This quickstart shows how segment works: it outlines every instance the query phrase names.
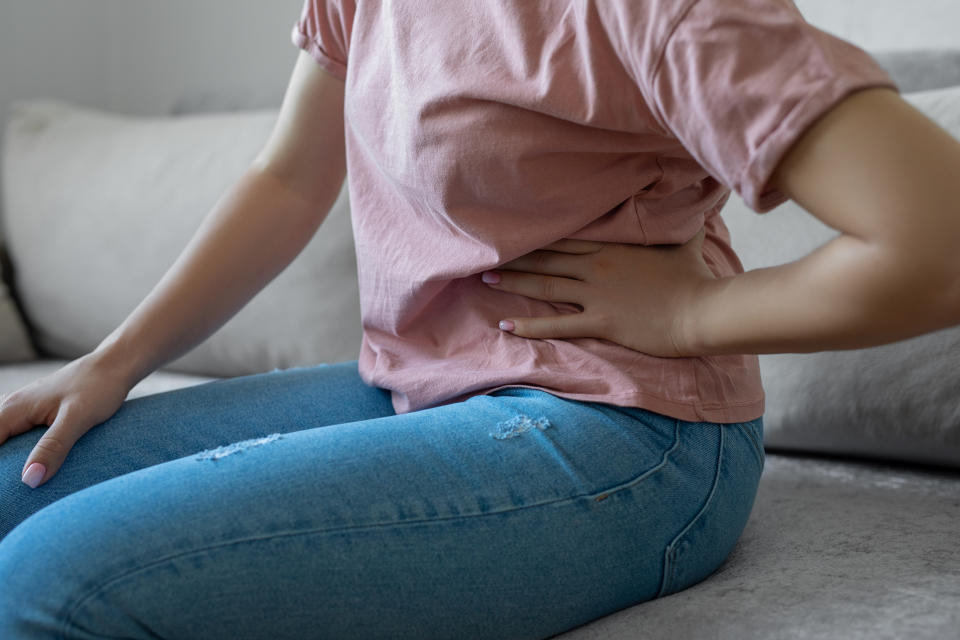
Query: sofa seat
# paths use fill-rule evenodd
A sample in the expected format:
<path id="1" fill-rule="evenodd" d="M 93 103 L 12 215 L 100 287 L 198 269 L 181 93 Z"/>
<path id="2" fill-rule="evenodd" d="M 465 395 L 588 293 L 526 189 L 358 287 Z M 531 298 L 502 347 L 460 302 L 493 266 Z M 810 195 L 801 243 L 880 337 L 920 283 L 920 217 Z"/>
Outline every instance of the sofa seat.
<path id="1" fill-rule="evenodd" d="M 882 639 L 960 639 L 960 472 L 853 460 L 769 453 L 752 515 L 737 546 L 720 569 L 706 580 L 680 593 L 632 607 L 558 636 L 564 640 L 691 639 L 740 640 L 744 638 L 877 640 Z"/>
<path id="2" fill-rule="evenodd" d="M 0 394 L 10 393 L 27 385 L 42 377 L 52 373 L 69 362 L 68 360 L 52 359 L 43 359 L 0 366 Z M 152 373 L 135 386 L 128 395 L 128 399 L 188 386 L 213 380 L 218 378 L 161 370 Z"/>

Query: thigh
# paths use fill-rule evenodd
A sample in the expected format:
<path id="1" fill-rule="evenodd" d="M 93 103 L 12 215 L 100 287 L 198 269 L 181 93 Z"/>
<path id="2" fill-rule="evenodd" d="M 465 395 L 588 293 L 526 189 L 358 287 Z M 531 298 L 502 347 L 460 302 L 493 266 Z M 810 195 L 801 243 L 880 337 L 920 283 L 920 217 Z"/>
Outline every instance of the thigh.
<path id="1" fill-rule="evenodd" d="M 293 431 L 394 414 L 388 392 L 365 385 L 359 377 L 355 362 L 338 365 L 305 367 L 221 380 L 177 390 L 129 400 L 108 420 L 93 428 L 74 445 L 58 473 L 44 485 L 32 490 L 20 481 L 20 471 L 28 455 L 47 427 L 39 427 L 14 437 L 0 445 L 0 538 L 35 511 L 70 494 L 108 479 L 204 450 L 213 449 L 208 455 L 220 456 Z M 242 444 L 233 448 L 222 447 L 237 442 Z"/>
<path id="2" fill-rule="evenodd" d="M 755 466 L 739 474 L 720 473 L 724 449 L 721 425 L 685 423 L 649 412 L 566 401 L 536 390 L 510 390 L 420 412 L 293 432 L 238 455 L 184 457 L 109 480 L 64 498 L 31 517 L 0 543 L 0 574 L 13 576 L 7 586 L 20 597 L 6 608 L 0 601 L 0 634 L 79 638 L 203 637 L 208 638 L 538 638 L 554 634 L 655 596 L 663 589 L 665 553 L 718 492 L 743 494 L 747 512 L 759 474 Z M 699 537 L 696 544 L 730 546 L 742 527 L 726 517 L 726 531 Z"/>

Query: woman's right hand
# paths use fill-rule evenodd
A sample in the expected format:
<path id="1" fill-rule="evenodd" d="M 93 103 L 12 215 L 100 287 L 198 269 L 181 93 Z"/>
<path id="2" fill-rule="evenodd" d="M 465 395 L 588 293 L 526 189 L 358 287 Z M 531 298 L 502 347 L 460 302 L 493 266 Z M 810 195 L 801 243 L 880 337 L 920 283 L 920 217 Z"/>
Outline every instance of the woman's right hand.
<path id="1" fill-rule="evenodd" d="M 0 445 L 12 436 L 24 433 L 38 425 L 49 425 L 25 461 L 22 472 L 22 480 L 33 488 L 48 480 L 56 474 L 72 447 L 88 430 L 112 416 L 123 403 L 131 387 L 126 376 L 118 368 L 110 366 L 100 355 L 94 352 L 74 360 L 60 369 L 0 399 Z M 32 467 L 35 462 L 42 467 Z"/>

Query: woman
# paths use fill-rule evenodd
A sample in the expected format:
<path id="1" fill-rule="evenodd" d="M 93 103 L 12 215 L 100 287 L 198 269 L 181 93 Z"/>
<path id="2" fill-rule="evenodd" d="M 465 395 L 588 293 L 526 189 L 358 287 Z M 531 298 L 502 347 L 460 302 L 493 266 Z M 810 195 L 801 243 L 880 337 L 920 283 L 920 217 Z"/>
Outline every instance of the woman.
<path id="1" fill-rule="evenodd" d="M 301 49 L 274 132 L 249 170 L 215 207 L 170 271 L 135 311 L 95 351 L 8 397 L 0 410 L 0 464 L 3 471 L 0 637 L 151 637 L 536 638 L 550 636 L 636 603 L 684 589 L 714 572 L 733 547 L 748 517 L 762 468 L 762 392 L 755 354 L 853 348 L 881 344 L 960 323 L 957 259 L 951 245 L 960 230 L 960 144 L 901 100 L 888 76 L 863 51 L 808 26 L 789 1 L 719 0 L 545 3 L 307 0 L 292 37 Z M 243 377 L 123 402 L 132 385 L 211 334 L 293 259 L 320 225 L 348 169 L 365 335 L 359 363 Z M 743 273 L 719 214 L 733 187 L 759 212 L 792 198 L 842 234 L 799 262 Z"/>

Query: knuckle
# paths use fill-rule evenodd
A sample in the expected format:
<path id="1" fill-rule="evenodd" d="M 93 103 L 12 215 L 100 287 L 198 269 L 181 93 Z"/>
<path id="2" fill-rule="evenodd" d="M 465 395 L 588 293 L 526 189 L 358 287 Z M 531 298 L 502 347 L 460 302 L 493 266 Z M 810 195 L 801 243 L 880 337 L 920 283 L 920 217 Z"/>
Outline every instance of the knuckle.
<path id="1" fill-rule="evenodd" d="M 591 324 L 594 326 L 597 333 L 602 336 L 612 336 L 615 325 L 613 318 L 609 313 L 606 312 L 594 313 L 591 319 Z"/>
<path id="2" fill-rule="evenodd" d="M 22 391 L 15 391 L 9 393 L 0 395 L 0 410 L 4 409 L 15 404 L 19 402 L 22 396 Z"/>
<path id="3" fill-rule="evenodd" d="M 564 323 L 559 319 L 554 319 L 552 318 L 545 321 L 544 326 L 544 332 L 554 336 L 562 336 L 566 334 Z"/>
<path id="4" fill-rule="evenodd" d="M 604 279 L 609 276 L 612 275 L 616 268 L 617 262 L 609 256 L 599 256 L 599 255 L 590 261 L 589 268 L 592 274 L 600 279 Z"/>
<path id="5" fill-rule="evenodd" d="M 33 449 L 42 451 L 56 457 L 64 457 L 71 447 L 66 442 L 56 436 L 45 435 L 38 440 Z"/>
<path id="6" fill-rule="evenodd" d="M 62 402 L 60 410 L 66 414 L 67 418 L 72 418 L 81 414 L 87 411 L 89 407 L 89 401 L 83 398 L 71 397 L 71 398 Z"/>
<path id="7" fill-rule="evenodd" d="M 541 283 L 541 291 L 544 298 L 548 300 L 553 300 L 557 293 L 557 281 L 553 278 L 545 278 Z"/>
<path id="8" fill-rule="evenodd" d="M 533 268 L 539 271 L 548 268 L 548 261 L 549 257 L 546 252 L 537 252 L 532 255 L 533 261 Z"/>
<path id="9" fill-rule="evenodd" d="M 539 338 L 549 334 L 549 329 L 542 320 L 532 320 L 525 323 L 522 328 L 522 336 L 530 338 Z"/>

